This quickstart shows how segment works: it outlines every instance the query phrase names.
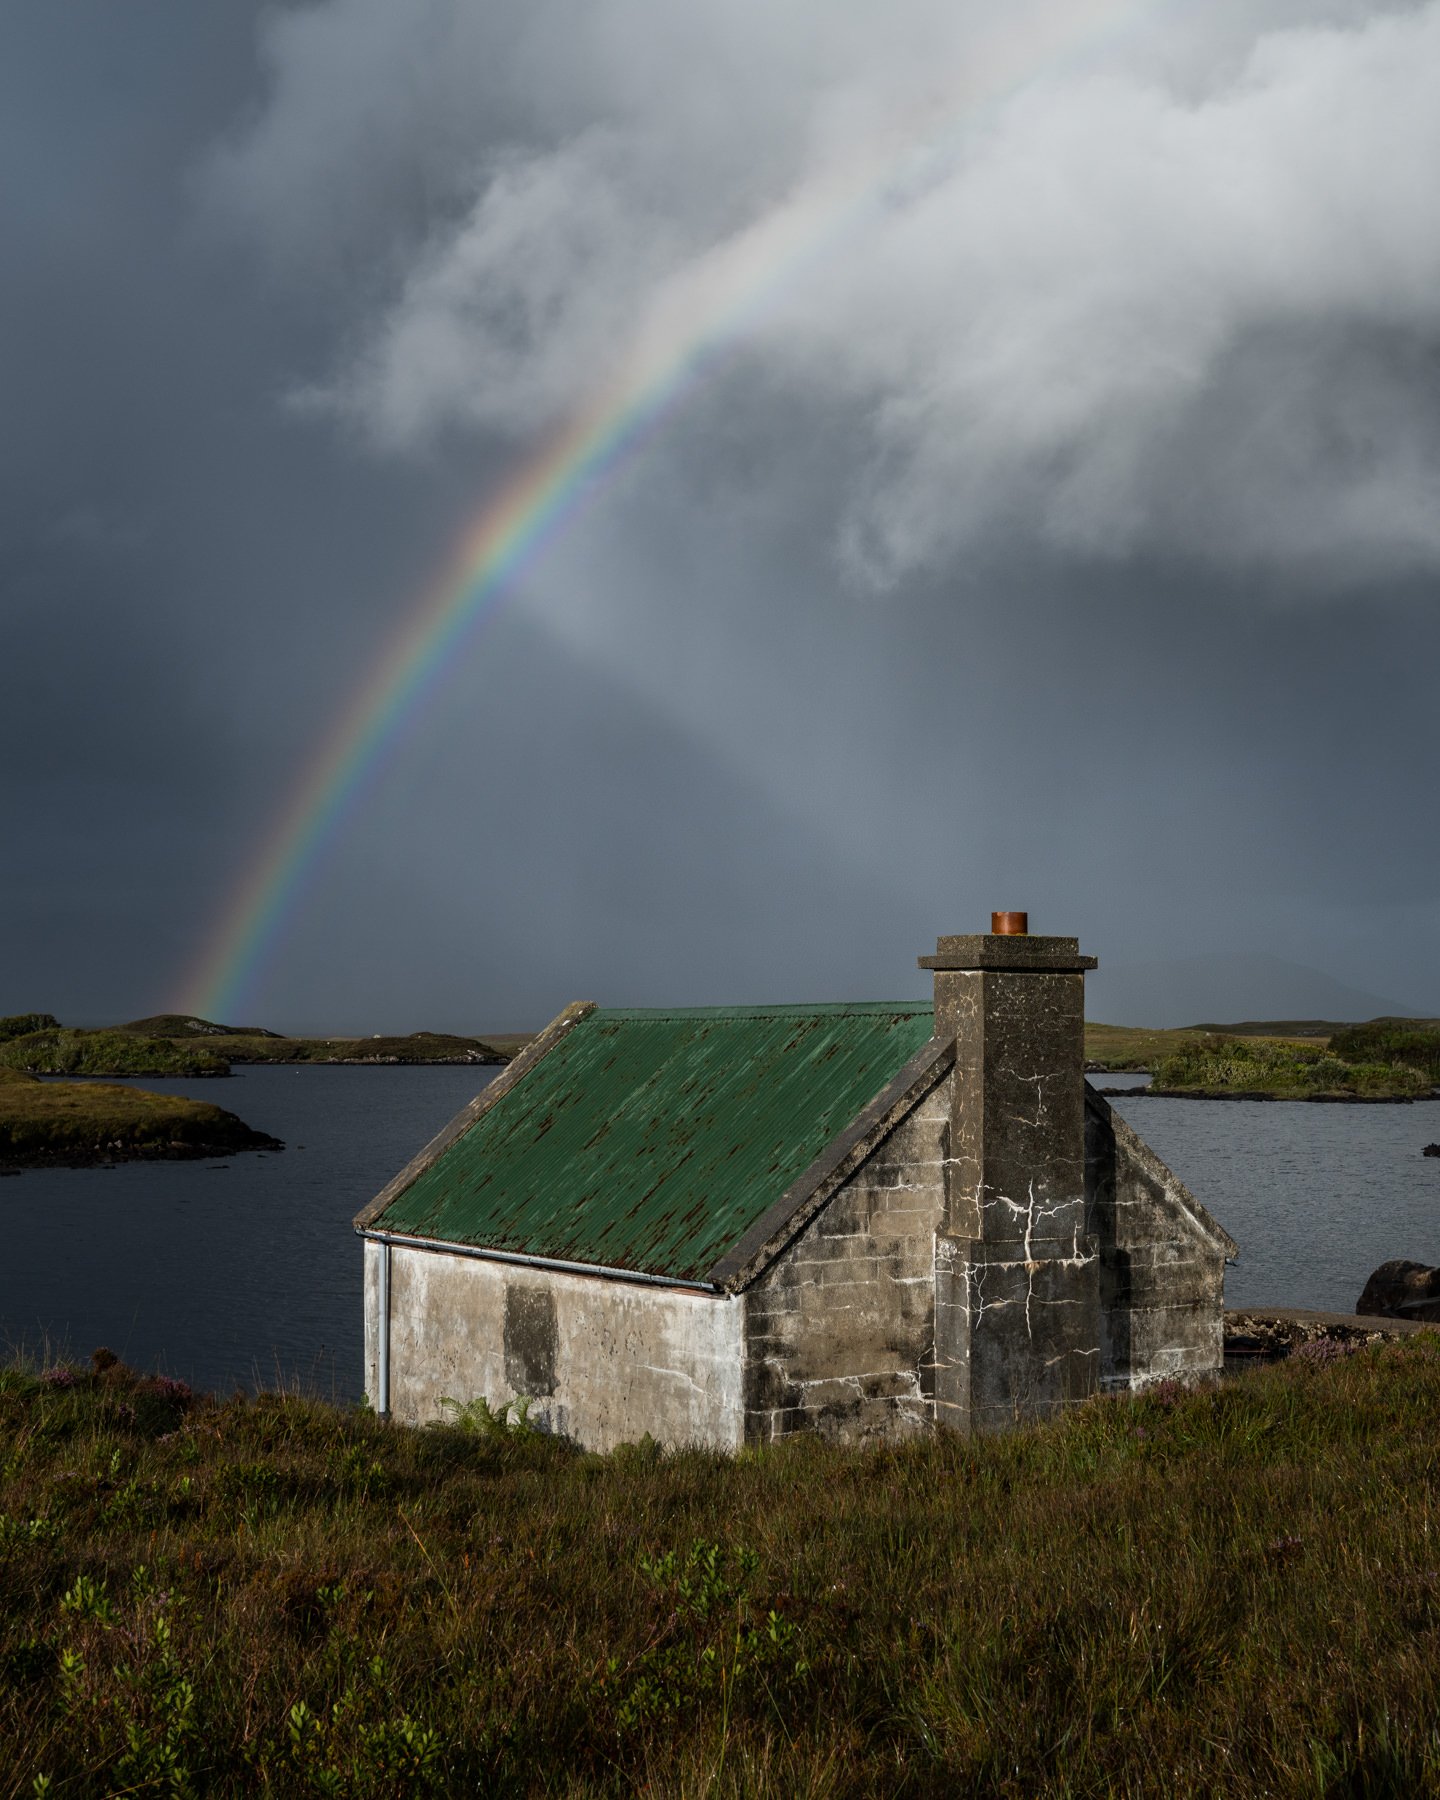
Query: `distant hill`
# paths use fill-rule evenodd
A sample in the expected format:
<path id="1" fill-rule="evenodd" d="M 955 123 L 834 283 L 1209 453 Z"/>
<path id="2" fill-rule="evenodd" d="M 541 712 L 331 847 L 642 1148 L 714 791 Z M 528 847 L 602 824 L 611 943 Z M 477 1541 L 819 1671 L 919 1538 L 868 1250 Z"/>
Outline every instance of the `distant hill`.
<path id="1" fill-rule="evenodd" d="M 1399 1024 L 1412 1029 L 1440 1030 L 1440 1020 L 1393 1014 L 1388 1014 L 1366 1021 L 1310 1019 L 1288 1020 L 1248 1020 L 1232 1023 L 1203 1022 L 1183 1028 L 1195 1032 L 1224 1034 L 1232 1036 L 1252 1036 L 1298 1038 L 1328 1038 L 1359 1023 L 1376 1025 Z"/>
<path id="2" fill-rule="evenodd" d="M 189 1015 L 163 1014 L 135 1020 L 112 1028 L 119 1031 L 152 1037 L 183 1038 L 202 1036 L 238 1036 L 273 1038 L 283 1035 L 261 1027 L 239 1027 L 218 1023 Z"/>
<path id="3" fill-rule="evenodd" d="M 1129 963 L 1102 955 L 1099 969 L 1086 981 L 1086 1009 L 1091 1017 L 1119 1024 L 1184 1029 L 1194 1020 L 1284 1021 L 1267 1028 L 1288 1035 L 1307 1035 L 1324 1026 L 1369 1020 L 1379 1016 L 1410 1017 L 1408 1010 L 1393 998 L 1352 987 L 1319 970 L 1264 953 L 1237 953 Z"/>

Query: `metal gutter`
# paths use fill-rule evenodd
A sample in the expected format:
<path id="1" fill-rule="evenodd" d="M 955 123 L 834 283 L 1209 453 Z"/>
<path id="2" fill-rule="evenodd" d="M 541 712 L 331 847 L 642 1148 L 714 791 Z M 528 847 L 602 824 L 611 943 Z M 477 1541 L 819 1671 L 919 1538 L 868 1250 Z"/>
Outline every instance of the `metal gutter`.
<path id="1" fill-rule="evenodd" d="M 562 1260 L 357 1227 L 358 1235 L 387 1247 L 385 1287 L 386 1327 L 382 1341 L 388 1365 L 388 1248 L 394 1246 L 567 1273 L 609 1278 L 638 1284 L 690 1291 L 718 1297 L 725 1291 L 712 1282 L 682 1279 L 636 1270 Z M 385 1375 L 388 1383 L 388 1366 Z"/>

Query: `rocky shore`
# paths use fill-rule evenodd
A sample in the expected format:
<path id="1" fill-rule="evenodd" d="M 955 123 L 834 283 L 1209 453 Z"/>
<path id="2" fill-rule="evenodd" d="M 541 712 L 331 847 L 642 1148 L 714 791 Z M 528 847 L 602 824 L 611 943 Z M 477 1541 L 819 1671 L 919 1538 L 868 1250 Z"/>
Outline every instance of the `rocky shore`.
<path id="1" fill-rule="evenodd" d="M 1236 1369 L 1255 1362 L 1279 1360 L 1301 1352 L 1310 1360 L 1327 1360 L 1367 1345 L 1437 1327 L 1413 1320 L 1364 1314 L 1350 1314 L 1291 1308 L 1226 1309 L 1225 1318 L 1225 1360 L 1227 1369 Z"/>

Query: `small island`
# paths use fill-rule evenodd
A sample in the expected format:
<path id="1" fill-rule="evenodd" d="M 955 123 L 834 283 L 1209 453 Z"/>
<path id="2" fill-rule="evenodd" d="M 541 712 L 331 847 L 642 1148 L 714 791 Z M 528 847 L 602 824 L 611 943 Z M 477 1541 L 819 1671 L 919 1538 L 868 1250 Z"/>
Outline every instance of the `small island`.
<path id="1" fill-rule="evenodd" d="M 421 1031 L 405 1036 L 291 1038 L 261 1027 L 234 1027 L 187 1015 L 157 1015 L 108 1028 L 66 1027 L 53 1014 L 34 1012 L 0 1017 L 0 1173 L 45 1166 L 93 1166 L 146 1158 L 204 1158 L 246 1150 L 274 1151 L 284 1146 L 221 1108 L 193 1099 L 117 1085 L 105 1078 L 205 1078 L 230 1076 L 233 1064 L 303 1064 L 359 1066 L 504 1064 L 524 1038 L 500 1041 Z M 40 1077 L 79 1078 L 61 1082 Z"/>
<path id="2" fill-rule="evenodd" d="M 137 1159 L 209 1158 L 239 1151 L 278 1151 L 284 1147 L 278 1140 L 250 1128 L 236 1116 L 209 1103 L 102 1082 L 45 1082 L 13 1068 L 0 1067 L 0 1170 L 9 1173 L 27 1168 L 96 1166 Z"/>
<path id="3" fill-rule="evenodd" d="M 515 1054 L 511 1038 L 494 1039 L 420 1030 L 406 1035 L 382 1034 L 354 1037 L 292 1037 L 261 1027 L 227 1025 L 189 1015 L 162 1014 L 140 1019 L 115 1028 L 117 1034 L 129 1034 L 148 1042 L 167 1041 L 177 1053 L 241 1064 L 317 1064 L 356 1066 L 505 1064 Z"/>
<path id="4" fill-rule="evenodd" d="M 1198 1026 L 1182 1030 L 1155 1031 L 1087 1025 L 1087 1068 L 1093 1072 L 1147 1068 L 1153 1073 L 1150 1087 L 1133 1091 L 1157 1097 L 1390 1103 L 1430 1099 L 1440 1084 L 1440 1025 L 1430 1020 L 1378 1019 L 1363 1025 L 1324 1025 L 1313 1035 L 1283 1035 L 1279 1024 L 1236 1027 Z"/>
<path id="5" fill-rule="evenodd" d="M 403 1036 L 292 1038 L 261 1027 L 233 1027 L 190 1016 L 158 1015 L 113 1027 L 93 1029 L 65 1027 L 51 1014 L 33 1013 L 0 1018 L 0 1065 L 36 1076 L 228 1077 L 232 1064 L 319 1064 L 356 1066 L 505 1064 L 523 1038 L 498 1041 L 422 1030 Z"/>

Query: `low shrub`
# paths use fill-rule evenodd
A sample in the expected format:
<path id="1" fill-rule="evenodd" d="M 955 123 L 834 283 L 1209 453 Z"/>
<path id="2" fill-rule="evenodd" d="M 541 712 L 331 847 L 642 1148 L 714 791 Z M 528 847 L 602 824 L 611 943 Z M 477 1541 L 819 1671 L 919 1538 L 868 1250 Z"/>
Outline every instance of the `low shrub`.
<path id="1" fill-rule="evenodd" d="M 0 1043 L 42 1031 L 59 1029 L 59 1022 L 52 1014 L 31 1012 L 23 1014 L 0 1017 Z"/>
<path id="2" fill-rule="evenodd" d="M 1151 1081 L 1156 1090 L 1272 1094 L 1286 1099 L 1327 1095 L 1357 1097 L 1414 1097 L 1426 1093 L 1429 1083 L 1417 1069 L 1397 1062 L 1358 1062 L 1346 1060 L 1330 1046 L 1241 1037 L 1210 1036 L 1187 1045 L 1156 1062 Z"/>
<path id="3" fill-rule="evenodd" d="M 1401 1065 L 1420 1072 L 1430 1085 L 1440 1085 L 1440 1030 L 1407 1026 L 1395 1021 L 1380 1020 L 1349 1028 L 1334 1035 L 1330 1040 L 1330 1052 L 1350 1062 L 1381 1062 Z"/>

